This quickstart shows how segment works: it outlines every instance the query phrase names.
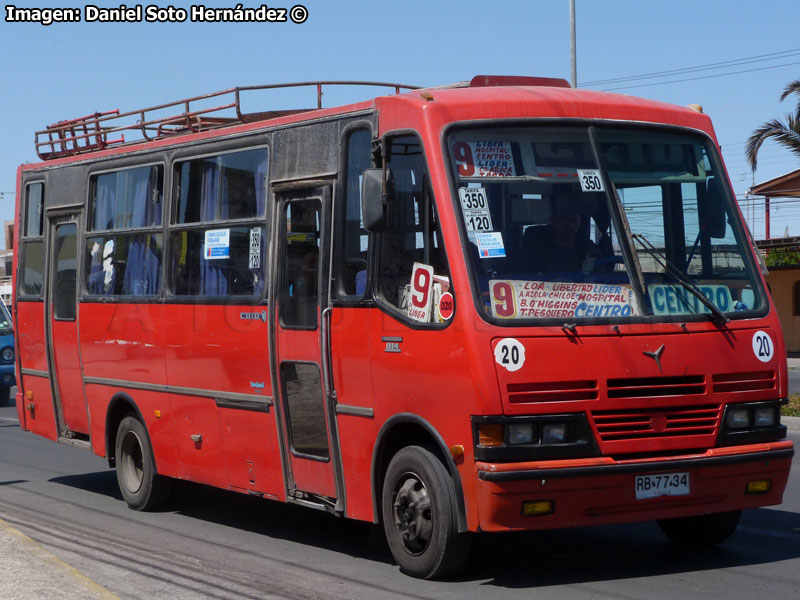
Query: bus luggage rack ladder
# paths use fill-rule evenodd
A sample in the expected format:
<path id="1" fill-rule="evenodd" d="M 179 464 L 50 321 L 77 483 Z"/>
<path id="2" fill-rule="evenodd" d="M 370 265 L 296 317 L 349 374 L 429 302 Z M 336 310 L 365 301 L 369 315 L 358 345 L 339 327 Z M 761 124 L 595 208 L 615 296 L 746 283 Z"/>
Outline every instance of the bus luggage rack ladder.
<path id="1" fill-rule="evenodd" d="M 57 122 L 40 131 L 35 131 L 35 145 L 37 154 L 43 161 L 103 150 L 107 148 L 150 141 L 173 135 L 184 135 L 243 123 L 247 123 L 322 109 L 323 86 L 361 86 L 393 88 L 397 95 L 403 90 L 419 90 L 419 86 L 381 82 L 357 81 L 319 81 L 238 87 L 133 111 L 122 113 L 118 109 Z M 315 86 L 317 94 L 317 108 L 291 109 L 246 113 L 241 110 L 242 92 L 248 92 L 308 86 Z M 217 97 L 222 104 L 209 107 L 197 106 L 203 102 Z M 157 111 L 167 111 L 168 109 L 183 110 L 165 117 L 151 115 Z M 130 136 L 126 141 L 125 132 Z"/>

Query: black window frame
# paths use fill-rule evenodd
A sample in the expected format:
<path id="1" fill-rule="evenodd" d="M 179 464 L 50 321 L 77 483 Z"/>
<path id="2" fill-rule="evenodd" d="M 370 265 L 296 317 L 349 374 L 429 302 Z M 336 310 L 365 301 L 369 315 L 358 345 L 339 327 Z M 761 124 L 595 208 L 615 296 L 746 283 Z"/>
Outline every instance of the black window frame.
<path id="1" fill-rule="evenodd" d="M 21 204 L 21 220 L 19 247 L 20 247 L 16 291 L 17 299 L 23 301 L 44 301 L 44 295 L 47 259 L 46 254 L 47 250 L 45 221 L 44 217 L 45 207 L 46 181 L 42 179 L 36 179 L 25 183 L 24 190 L 24 200 Z M 35 245 L 39 245 L 42 262 L 41 269 L 42 280 L 41 288 L 37 294 L 25 293 L 24 288 L 25 264 L 31 253 L 30 247 Z M 30 195 L 31 187 L 41 185 L 39 220 L 39 231 L 37 235 L 28 236 L 28 226 Z"/>
<path id="2" fill-rule="evenodd" d="M 332 291 L 336 304 L 355 306 L 368 305 L 371 300 L 370 296 L 372 273 L 372 236 L 361 225 L 359 235 L 359 245 L 361 235 L 367 235 L 366 264 L 366 275 L 365 288 L 361 293 L 349 294 L 344 285 L 344 278 L 346 260 L 352 256 L 348 255 L 347 242 L 347 232 L 346 228 L 348 204 L 352 190 L 350 188 L 350 144 L 354 135 L 366 132 L 369 140 L 370 166 L 374 165 L 373 142 L 374 144 L 372 123 L 365 121 L 359 121 L 348 125 L 342 133 L 340 148 L 340 176 L 337 188 L 337 206 L 333 230 L 334 236 L 334 269 L 333 278 L 335 285 Z M 361 205 L 359 185 L 357 201 L 360 209 Z"/>
<path id="3" fill-rule="evenodd" d="M 384 240 L 388 232 L 370 233 L 370 272 L 375 274 L 374 280 L 369 282 L 369 289 L 373 300 L 382 311 L 412 329 L 424 329 L 439 330 L 447 328 L 455 320 L 454 316 L 441 323 L 435 321 L 427 322 L 418 321 L 409 317 L 405 312 L 392 302 L 386 299 L 381 290 L 378 275 L 381 271 L 381 256 Z M 390 147 L 390 139 L 406 136 L 414 136 L 418 143 L 422 162 L 425 168 L 423 175 L 424 180 L 423 187 L 427 186 L 431 209 L 435 223 L 435 227 L 431 234 L 436 236 L 441 247 L 442 257 L 447 268 L 447 277 L 449 278 L 450 292 L 455 299 L 457 295 L 452 276 L 451 264 L 441 226 L 440 212 L 438 208 L 438 203 L 431 182 L 430 175 L 431 169 L 422 137 L 418 131 L 411 129 L 400 129 L 385 133 L 381 138 L 381 147 Z M 391 155 L 387 166 L 391 170 Z"/>
<path id="4" fill-rule="evenodd" d="M 165 263 L 166 257 L 165 246 L 165 220 L 168 203 L 168 170 L 164 160 L 153 160 L 143 163 L 127 165 L 123 167 L 88 172 L 88 197 L 84 230 L 84 235 L 79 238 L 81 243 L 79 259 L 84 267 L 80 280 L 80 301 L 85 302 L 110 302 L 124 300 L 135 300 L 139 302 L 158 302 L 163 296 L 165 285 Z M 103 240 L 102 249 L 109 240 L 114 240 L 114 253 L 117 249 L 121 238 L 129 236 L 147 236 L 154 235 L 160 240 L 159 286 L 154 292 L 145 294 L 139 293 L 130 294 L 118 293 L 96 293 L 91 291 L 89 279 L 92 274 L 90 243 L 96 242 L 98 238 Z M 159 174 L 161 214 L 160 222 L 156 225 L 121 227 L 113 227 L 109 229 L 93 229 L 93 222 L 95 218 L 97 185 L 98 178 L 105 175 L 115 174 L 143 168 L 157 168 Z"/>
<path id="5" fill-rule="evenodd" d="M 171 162 L 169 171 L 171 179 L 169 200 L 166 204 L 167 216 L 164 220 L 164 245 L 165 253 L 164 294 L 167 302 L 186 304 L 265 304 L 268 295 L 270 275 L 268 261 L 270 249 L 270 238 L 272 226 L 271 194 L 272 150 L 270 143 L 262 141 L 254 144 L 231 147 L 219 151 L 182 155 Z M 176 267 L 174 263 L 176 254 L 173 250 L 173 238 L 177 233 L 196 231 L 204 232 L 215 229 L 231 229 L 243 227 L 252 228 L 259 227 L 264 230 L 261 237 L 262 251 L 261 261 L 262 289 L 258 294 L 220 294 L 214 295 L 177 293 L 176 288 Z M 178 213 L 180 201 L 181 167 L 187 163 L 232 154 L 247 152 L 261 150 L 265 151 L 264 199 L 264 214 L 244 218 L 194 221 L 186 223 L 178 222 Z"/>
<path id="6" fill-rule="evenodd" d="M 73 322 L 77 321 L 77 311 L 79 288 L 80 258 L 80 246 L 81 238 L 78 220 L 52 224 L 54 229 L 52 255 L 54 266 L 51 275 L 52 290 L 51 294 L 52 310 L 52 317 L 54 321 Z M 57 230 L 67 227 L 74 227 L 74 234 L 75 241 L 74 274 L 72 282 L 66 282 L 72 286 L 72 295 L 71 302 L 66 303 L 60 302 L 68 298 L 61 293 L 61 278 L 63 272 L 60 268 L 58 254 L 62 247 L 58 246 L 59 235 Z M 62 307 L 68 307 L 68 314 L 61 314 Z"/>

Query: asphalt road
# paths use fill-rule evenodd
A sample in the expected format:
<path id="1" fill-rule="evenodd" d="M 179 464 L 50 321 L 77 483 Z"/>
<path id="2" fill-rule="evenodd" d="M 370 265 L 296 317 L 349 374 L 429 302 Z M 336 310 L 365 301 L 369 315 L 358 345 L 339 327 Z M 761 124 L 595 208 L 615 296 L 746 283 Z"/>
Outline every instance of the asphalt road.
<path id="1" fill-rule="evenodd" d="M 401 575 L 385 549 L 370 547 L 370 525 L 338 519 L 326 514 L 196 485 L 183 485 L 176 508 L 164 512 L 140 513 L 127 509 L 117 490 L 115 475 L 104 460 L 80 449 L 54 443 L 19 430 L 14 407 L 0 408 L 0 516 L 107 589 L 125 599 L 182 598 L 494 598 L 581 599 L 598 598 L 663 600 L 678 598 L 796 600 L 800 595 L 800 462 L 797 456 L 783 506 L 747 511 L 735 536 L 714 551 L 688 553 L 665 540 L 654 523 L 576 529 L 520 535 L 478 537 L 466 572 L 458 579 L 442 582 L 419 581 Z M 800 432 L 792 431 L 789 436 L 800 446 Z"/>

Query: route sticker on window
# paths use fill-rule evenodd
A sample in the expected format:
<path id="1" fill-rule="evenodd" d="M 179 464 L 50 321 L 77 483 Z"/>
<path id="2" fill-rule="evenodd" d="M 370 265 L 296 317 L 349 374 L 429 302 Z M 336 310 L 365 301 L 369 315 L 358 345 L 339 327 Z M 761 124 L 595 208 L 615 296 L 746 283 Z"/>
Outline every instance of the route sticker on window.
<path id="1" fill-rule="evenodd" d="M 495 347 L 494 354 L 497 364 L 511 372 L 519 370 L 525 364 L 525 347 L 519 340 L 512 338 L 504 338 L 499 341 Z"/>
<path id="2" fill-rule="evenodd" d="M 648 286 L 648 294 L 651 298 L 654 314 L 658 315 L 673 314 L 690 314 L 711 313 L 710 309 L 705 305 L 693 294 L 681 286 L 654 284 Z M 702 294 L 723 312 L 734 310 L 734 301 L 727 285 L 699 285 L 698 289 Z"/>
<path id="3" fill-rule="evenodd" d="M 753 352 L 760 362 L 768 362 L 774 357 L 774 344 L 769 335 L 763 331 L 757 331 L 754 335 L 752 341 Z"/>
<path id="4" fill-rule="evenodd" d="M 469 187 L 465 188 L 459 188 L 459 195 L 465 224 L 468 232 L 482 231 L 492 231 L 493 229 L 486 193 L 484 187 Z"/>
<path id="5" fill-rule="evenodd" d="M 454 142 L 453 147 L 453 152 L 459 175 L 463 177 L 512 177 L 516 175 L 511 143 L 496 141 L 480 141 L 476 142 Z"/>
<path id="6" fill-rule="evenodd" d="M 476 233 L 475 237 L 479 252 L 480 258 L 497 258 L 506 257 L 502 236 L 501 232 L 488 232 L 486 233 Z"/>
<path id="7" fill-rule="evenodd" d="M 413 267 L 408 300 L 407 315 L 412 319 L 423 322 L 430 322 L 432 294 L 433 296 L 434 271 L 433 267 L 420 263 L 414 262 Z"/>
<path id="8" fill-rule="evenodd" d="M 439 321 L 443 322 L 451 319 L 454 313 L 454 298 L 452 294 L 447 291 L 440 296 L 438 303 L 438 311 Z"/>
<path id="9" fill-rule="evenodd" d="M 230 257 L 230 229 L 220 229 L 218 230 L 209 230 L 205 232 L 204 256 L 206 260 L 221 259 L 226 259 Z"/>
<path id="10" fill-rule="evenodd" d="M 582 170 L 578 169 L 577 172 L 582 192 L 600 192 L 605 191 L 599 170 Z"/>
<path id="11" fill-rule="evenodd" d="M 256 269 L 260 269 L 261 265 L 261 231 L 260 227 L 250 229 L 249 265 L 249 269 L 255 270 Z"/>
<path id="12" fill-rule="evenodd" d="M 512 318 L 572 318 L 627 317 L 639 314 L 632 289 L 628 286 L 611 284 L 533 281 L 513 280 L 489 280 L 492 317 L 507 319 Z"/>

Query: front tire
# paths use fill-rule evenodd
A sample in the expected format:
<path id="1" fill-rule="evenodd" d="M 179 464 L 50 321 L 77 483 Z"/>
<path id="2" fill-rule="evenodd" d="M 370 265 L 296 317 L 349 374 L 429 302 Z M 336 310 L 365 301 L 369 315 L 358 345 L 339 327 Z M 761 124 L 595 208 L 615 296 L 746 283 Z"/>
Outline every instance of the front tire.
<path id="1" fill-rule="evenodd" d="M 462 567 L 468 556 L 471 539 L 468 533 L 458 533 L 455 486 L 445 466 L 427 449 L 417 446 L 402 448 L 390 461 L 385 477 L 382 498 L 382 513 L 384 529 L 390 550 L 402 571 L 415 577 L 430 579 L 454 573 Z"/>
<path id="2" fill-rule="evenodd" d="M 679 545 L 698 548 L 709 548 L 725 541 L 733 534 L 739 523 L 741 510 L 721 513 L 672 519 L 659 520 L 658 524 L 664 534 L 671 540 Z"/>
<path id="3" fill-rule="evenodd" d="M 10 398 L 10 387 L 0 387 L 0 408 L 8 405 Z"/>
<path id="4" fill-rule="evenodd" d="M 119 488 L 124 499 L 130 508 L 141 511 L 157 509 L 165 504 L 169 498 L 171 487 L 171 480 L 157 474 L 149 437 L 143 424 L 135 416 L 127 416 L 120 422 L 116 440 L 116 471 Z"/>

